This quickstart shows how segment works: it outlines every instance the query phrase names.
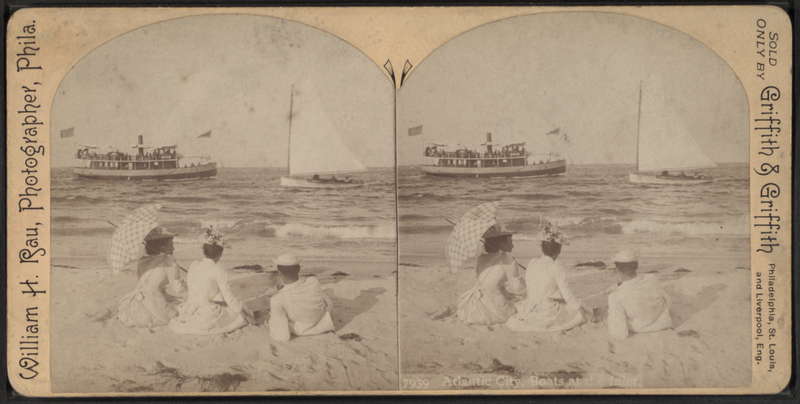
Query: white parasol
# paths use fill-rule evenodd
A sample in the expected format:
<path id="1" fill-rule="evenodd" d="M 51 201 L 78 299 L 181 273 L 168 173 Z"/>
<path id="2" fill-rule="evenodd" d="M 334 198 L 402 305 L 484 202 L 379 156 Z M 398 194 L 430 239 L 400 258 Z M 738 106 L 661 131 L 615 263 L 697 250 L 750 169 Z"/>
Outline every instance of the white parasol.
<path id="1" fill-rule="evenodd" d="M 139 247 L 146 235 L 152 230 L 158 226 L 156 219 L 156 215 L 162 204 L 152 204 L 137 209 L 123 220 L 122 224 L 119 225 L 112 236 L 108 249 L 107 257 L 114 276 L 118 275 L 125 264 L 139 257 Z"/>
<path id="2" fill-rule="evenodd" d="M 482 236 L 488 228 L 497 223 L 495 216 L 500 201 L 482 204 L 471 209 L 463 215 L 448 238 L 445 252 L 450 268 L 451 274 L 455 274 L 462 263 L 468 258 L 475 256 L 478 250 L 478 245 Z"/>

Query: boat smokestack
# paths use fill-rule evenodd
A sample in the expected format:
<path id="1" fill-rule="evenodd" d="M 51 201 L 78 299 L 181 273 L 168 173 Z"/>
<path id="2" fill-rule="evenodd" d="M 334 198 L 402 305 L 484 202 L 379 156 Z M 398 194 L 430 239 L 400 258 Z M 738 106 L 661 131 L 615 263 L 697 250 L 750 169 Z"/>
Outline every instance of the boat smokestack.
<path id="1" fill-rule="evenodd" d="M 492 153 L 492 147 L 490 143 L 492 142 L 492 140 L 491 133 L 487 133 L 486 136 L 487 147 L 487 151 L 490 153 Z"/>
<path id="2" fill-rule="evenodd" d="M 143 135 L 138 135 L 138 147 L 139 145 L 138 152 L 139 156 L 144 156 L 143 147 Z"/>

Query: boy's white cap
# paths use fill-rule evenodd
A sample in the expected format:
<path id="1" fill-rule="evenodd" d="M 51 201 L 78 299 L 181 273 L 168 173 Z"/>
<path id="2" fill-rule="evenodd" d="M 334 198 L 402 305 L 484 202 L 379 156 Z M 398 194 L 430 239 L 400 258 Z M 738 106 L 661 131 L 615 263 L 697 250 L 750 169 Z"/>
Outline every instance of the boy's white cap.
<path id="1" fill-rule="evenodd" d="M 273 259 L 274 264 L 280 266 L 289 266 L 300 265 L 302 259 L 297 257 L 291 253 L 285 253 L 281 255 L 274 260 Z"/>
<path id="2" fill-rule="evenodd" d="M 627 263 L 636 262 L 638 259 L 636 252 L 632 250 L 622 250 L 617 253 L 612 257 L 612 261 L 618 263 Z"/>

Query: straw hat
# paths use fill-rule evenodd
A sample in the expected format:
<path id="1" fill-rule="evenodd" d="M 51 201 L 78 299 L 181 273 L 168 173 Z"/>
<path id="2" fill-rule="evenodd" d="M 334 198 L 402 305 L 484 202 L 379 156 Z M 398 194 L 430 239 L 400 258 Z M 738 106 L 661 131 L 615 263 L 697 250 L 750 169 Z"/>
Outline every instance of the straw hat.
<path id="1" fill-rule="evenodd" d="M 513 232 L 508 231 L 498 224 L 496 224 L 487 229 L 486 231 L 482 236 L 483 239 L 488 239 L 493 238 L 513 235 Z"/>
<path id="2" fill-rule="evenodd" d="M 285 253 L 273 260 L 273 261 L 276 266 L 289 266 L 300 265 L 302 259 L 297 257 L 291 253 Z"/>
<path id="3" fill-rule="evenodd" d="M 147 234 L 144 239 L 145 242 L 162 239 L 168 238 L 172 238 L 180 234 L 174 234 L 167 232 L 166 228 L 162 227 L 156 227 Z"/>
<path id="4" fill-rule="evenodd" d="M 630 263 L 638 261 L 638 257 L 635 251 L 631 250 L 623 250 L 618 252 L 612 257 L 612 261 L 616 263 Z"/>

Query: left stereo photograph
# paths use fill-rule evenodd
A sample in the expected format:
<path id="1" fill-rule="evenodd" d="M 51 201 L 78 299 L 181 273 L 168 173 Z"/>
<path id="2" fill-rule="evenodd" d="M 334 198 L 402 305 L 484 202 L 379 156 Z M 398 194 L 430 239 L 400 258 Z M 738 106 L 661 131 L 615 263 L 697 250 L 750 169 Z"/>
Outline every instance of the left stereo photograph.
<path id="1" fill-rule="evenodd" d="M 34 85 L 35 94 L 52 96 L 50 213 L 51 387 L 53 393 L 124 393 L 396 390 L 397 386 L 396 257 L 394 182 L 394 87 L 379 67 L 349 43 L 316 28 L 276 18 L 244 15 L 203 15 L 167 20 L 127 31 L 85 52 L 63 53 L 75 59 L 61 80 Z"/>

